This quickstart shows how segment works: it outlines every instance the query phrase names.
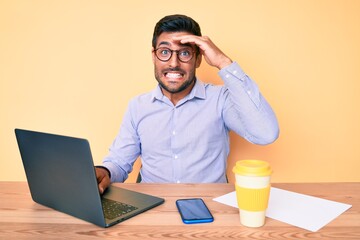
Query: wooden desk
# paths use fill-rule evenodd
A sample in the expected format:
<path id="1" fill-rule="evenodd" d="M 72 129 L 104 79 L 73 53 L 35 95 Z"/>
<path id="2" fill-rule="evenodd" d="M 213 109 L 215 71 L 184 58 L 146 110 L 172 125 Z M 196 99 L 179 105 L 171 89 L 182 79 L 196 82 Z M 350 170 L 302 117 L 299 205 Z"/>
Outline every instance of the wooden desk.
<path id="1" fill-rule="evenodd" d="M 27 184 L 23 182 L 0 182 L 0 239 L 110 239 L 218 239 L 340 239 L 360 239 L 360 183 L 327 183 L 305 184 L 273 184 L 274 187 L 306 194 L 353 205 L 350 209 L 320 230 L 314 233 L 268 218 L 264 227 L 252 229 L 241 226 L 237 209 L 221 204 L 211 200 L 214 198 L 234 190 L 234 186 L 230 184 L 115 184 L 121 187 L 159 196 L 164 197 L 166 200 L 164 204 L 126 221 L 109 228 L 105 229 L 34 203 L 31 198 Z M 203 198 L 214 215 L 215 221 L 209 224 L 183 225 L 175 205 L 176 198 L 199 197 Z"/>

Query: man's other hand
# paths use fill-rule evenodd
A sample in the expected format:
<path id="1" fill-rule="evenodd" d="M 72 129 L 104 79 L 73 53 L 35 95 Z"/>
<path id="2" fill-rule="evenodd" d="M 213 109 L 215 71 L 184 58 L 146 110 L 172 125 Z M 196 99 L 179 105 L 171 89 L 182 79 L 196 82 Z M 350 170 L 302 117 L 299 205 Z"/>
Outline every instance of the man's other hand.
<path id="1" fill-rule="evenodd" d="M 105 190 L 110 184 L 110 179 L 108 171 L 106 169 L 98 167 L 95 167 L 97 180 L 98 184 L 98 186 L 100 194 L 104 194 L 103 193 Z"/>

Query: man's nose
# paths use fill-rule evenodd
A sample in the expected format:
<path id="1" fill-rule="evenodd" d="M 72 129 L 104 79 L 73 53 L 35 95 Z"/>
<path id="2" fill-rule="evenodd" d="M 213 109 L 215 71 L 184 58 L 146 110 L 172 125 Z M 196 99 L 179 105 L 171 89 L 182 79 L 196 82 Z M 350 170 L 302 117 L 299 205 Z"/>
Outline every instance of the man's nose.
<path id="1" fill-rule="evenodd" d="M 180 65 L 180 62 L 178 58 L 177 52 L 173 52 L 173 53 L 170 59 L 168 60 L 169 64 L 171 67 L 175 67 Z"/>

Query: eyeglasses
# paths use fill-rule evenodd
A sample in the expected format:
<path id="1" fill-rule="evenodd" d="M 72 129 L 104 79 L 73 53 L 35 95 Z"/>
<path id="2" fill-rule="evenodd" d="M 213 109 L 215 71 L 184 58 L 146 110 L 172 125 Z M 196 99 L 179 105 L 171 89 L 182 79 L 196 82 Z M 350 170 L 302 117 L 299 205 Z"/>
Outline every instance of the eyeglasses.
<path id="1" fill-rule="evenodd" d="M 156 57 L 161 61 L 166 62 L 170 60 L 172 56 L 173 53 L 175 52 L 177 55 L 178 60 L 184 63 L 188 62 L 192 59 L 194 55 L 194 51 L 186 48 L 184 49 L 176 50 L 172 50 L 168 48 L 161 47 L 154 50 Z"/>

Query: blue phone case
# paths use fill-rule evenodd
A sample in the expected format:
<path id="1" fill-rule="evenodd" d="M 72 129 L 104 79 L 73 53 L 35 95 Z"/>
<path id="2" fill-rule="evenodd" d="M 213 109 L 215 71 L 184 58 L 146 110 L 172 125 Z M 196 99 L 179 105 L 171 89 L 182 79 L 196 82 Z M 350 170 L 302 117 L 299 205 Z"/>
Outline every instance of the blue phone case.
<path id="1" fill-rule="evenodd" d="M 180 199 L 176 201 L 176 205 L 178 209 L 181 216 L 183 222 L 187 224 L 203 223 L 207 223 L 215 221 L 211 213 L 204 202 L 201 198 L 193 198 L 191 199 Z"/>

